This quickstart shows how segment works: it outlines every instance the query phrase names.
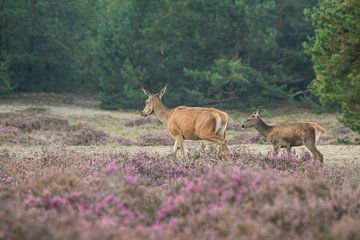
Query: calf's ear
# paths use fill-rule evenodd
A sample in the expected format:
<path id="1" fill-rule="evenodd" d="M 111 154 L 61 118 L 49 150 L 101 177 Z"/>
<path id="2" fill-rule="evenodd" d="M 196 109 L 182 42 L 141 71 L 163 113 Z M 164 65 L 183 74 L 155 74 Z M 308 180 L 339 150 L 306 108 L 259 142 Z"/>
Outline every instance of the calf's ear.
<path id="1" fill-rule="evenodd" d="M 260 106 L 258 107 L 257 108 L 254 114 L 255 117 L 258 117 L 262 111 L 262 107 Z"/>

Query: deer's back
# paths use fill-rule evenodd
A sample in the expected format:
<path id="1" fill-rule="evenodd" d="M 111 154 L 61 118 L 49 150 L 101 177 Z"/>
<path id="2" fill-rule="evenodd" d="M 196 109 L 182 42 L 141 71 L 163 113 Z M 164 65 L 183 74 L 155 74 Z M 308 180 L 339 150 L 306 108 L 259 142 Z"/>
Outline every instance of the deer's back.
<path id="1" fill-rule="evenodd" d="M 315 131 L 313 127 L 311 127 L 311 125 L 307 123 L 282 123 L 284 124 L 274 125 L 268 137 L 268 140 L 272 143 L 277 142 L 286 143 L 290 143 L 291 146 L 298 146 L 303 145 L 303 140 L 306 138 L 314 138 L 315 136 Z"/>
<path id="2" fill-rule="evenodd" d="M 216 126 L 216 122 L 220 120 L 222 124 L 223 123 L 227 123 L 228 117 L 226 113 L 214 108 L 194 107 L 180 106 L 175 108 L 170 111 L 169 116 L 167 123 L 167 127 L 173 135 L 181 134 L 185 139 L 199 140 L 198 133 L 200 131 L 215 131 Z"/>

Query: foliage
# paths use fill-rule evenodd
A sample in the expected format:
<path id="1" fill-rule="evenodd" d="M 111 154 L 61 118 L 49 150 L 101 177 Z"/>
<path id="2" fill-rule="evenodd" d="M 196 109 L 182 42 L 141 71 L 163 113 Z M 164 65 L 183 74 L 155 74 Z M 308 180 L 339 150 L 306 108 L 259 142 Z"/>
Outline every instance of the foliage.
<path id="1" fill-rule="evenodd" d="M 302 13 L 304 8 L 311 7 L 315 4 L 313 0 L 299 1 L 290 0 L 284 1 L 252 1 L 246 0 L 228 1 L 206 1 L 198 0 L 174 1 L 170 0 L 150 1 L 138 0 L 126 1 L 103 1 L 105 10 L 99 28 L 99 36 L 95 46 L 95 65 L 99 74 L 102 88 L 102 106 L 111 109 L 121 107 L 140 107 L 139 96 L 139 87 L 144 86 L 155 92 L 166 83 L 170 85 L 166 101 L 171 106 L 182 104 L 210 104 L 224 102 L 236 106 L 240 102 L 253 105 L 270 100 L 287 100 L 287 93 L 305 89 L 313 75 L 309 59 L 302 49 L 302 43 L 312 31 L 311 25 L 305 21 Z"/>
<path id="2" fill-rule="evenodd" d="M 311 38 L 307 48 L 312 54 L 312 59 L 316 75 L 316 79 L 312 85 L 314 91 L 321 99 L 325 103 L 338 103 L 342 108 L 343 116 L 339 119 L 354 130 L 360 133 L 360 60 L 359 56 L 360 42 L 360 13 L 358 10 L 360 7 L 360 2 L 355 0 L 319 0 L 319 7 L 307 11 L 307 14 L 310 18 L 315 28 L 315 37 Z"/>
<path id="3" fill-rule="evenodd" d="M 94 74 L 88 65 L 91 63 L 91 53 L 92 37 L 96 31 L 96 11 L 97 1 L 93 0 L 67 1 L 58 1 L 54 0 L 48 1 L 43 0 L 33 1 L 15 0 L 11 1 L 1 0 L 0 3 L 0 26 L 1 30 L 0 35 L 0 59 L 5 59 L 8 63 L 8 75 L 11 81 L 11 86 L 17 91 L 54 91 L 59 92 L 80 90 L 94 86 Z"/>
<path id="4" fill-rule="evenodd" d="M 10 80 L 8 66 L 5 62 L 0 62 L 0 94 L 9 93 L 12 89 L 10 84 Z"/>
<path id="5" fill-rule="evenodd" d="M 263 78 L 262 74 L 248 64 L 244 64 L 239 60 L 230 60 L 220 59 L 215 61 L 214 65 L 208 71 L 198 71 L 185 69 L 184 74 L 192 79 L 207 82 L 210 87 L 207 92 L 207 96 L 214 100 L 210 101 L 226 102 L 227 101 L 240 100 L 245 103 L 249 103 L 253 105 L 257 104 L 263 97 L 271 98 L 271 96 L 284 97 L 283 88 L 275 85 L 271 85 Z"/>

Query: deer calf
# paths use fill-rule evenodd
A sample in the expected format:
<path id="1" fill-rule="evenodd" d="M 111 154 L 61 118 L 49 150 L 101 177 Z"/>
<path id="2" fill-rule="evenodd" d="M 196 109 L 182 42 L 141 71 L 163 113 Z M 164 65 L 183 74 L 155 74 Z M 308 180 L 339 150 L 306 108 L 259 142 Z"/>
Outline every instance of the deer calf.
<path id="1" fill-rule="evenodd" d="M 315 145 L 317 142 L 321 134 L 325 132 L 323 128 L 317 124 L 309 122 L 301 123 L 285 123 L 271 126 L 265 123 L 260 117 L 261 107 L 258 107 L 256 111 L 250 115 L 241 127 L 244 129 L 248 128 L 253 127 L 273 145 L 274 155 L 278 155 L 280 148 L 285 148 L 290 155 L 291 147 L 305 145 L 307 149 L 311 151 L 315 158 L 321 162 L 323 162 L 323 156 L 317 149 Z"/>
<path id="2" fill-rule="evenodd" d="M 214 108 L 195 107 L 179 106 L 173 109 L 167 109 L 161 100 L 166 90 L 166 85 L 158 94 L 152 94 L 147 90 L 142 88 L 144 94 L 148 97 L 145 103 L 145 107 L 141 113 L 142 117 L 147 117 L 154 112 L 157 117 L 168 129 L 174 138 L 175 139 L 174 150 L 174 155 L 176 156 L 179 149 L 184 158 L 184 140 L 207 140 L 220 144 L 219 154 L 223 150 L 229 151 L 226 142 L 225 138 L 228 121 L 228 115 L 224 112 Z"/>

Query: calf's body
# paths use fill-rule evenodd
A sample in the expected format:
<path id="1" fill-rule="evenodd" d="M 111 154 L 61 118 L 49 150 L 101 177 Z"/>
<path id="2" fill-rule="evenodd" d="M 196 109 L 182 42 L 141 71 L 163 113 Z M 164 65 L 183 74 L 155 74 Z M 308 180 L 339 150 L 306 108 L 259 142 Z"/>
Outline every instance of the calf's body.
<path id="1" fill-rule="evenodd" d="M 319 126 L 318 124 L 310 122 L 298 123 L 284 123 L 272 126 L 267 124 L 260 118 L 260 114 L 261 108 L 258 108 L 258 110 L 250 116 L 242 126 L 244 128 L 254 127 L 256 129 L 273 145 L 274 154 L 278 155 L 280 148 L 286 148 L 287 152 L 290 153 L 292 147 L 299 146 L 303 145 L 311 151 L 314 156 L 314 158 L 322 162 L 323 162 L 323 156 L 316 147 L 316 144 L 321 134 L 324 133 L 324 129 Z"/>

